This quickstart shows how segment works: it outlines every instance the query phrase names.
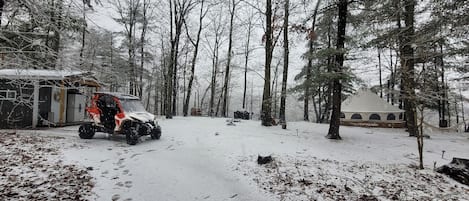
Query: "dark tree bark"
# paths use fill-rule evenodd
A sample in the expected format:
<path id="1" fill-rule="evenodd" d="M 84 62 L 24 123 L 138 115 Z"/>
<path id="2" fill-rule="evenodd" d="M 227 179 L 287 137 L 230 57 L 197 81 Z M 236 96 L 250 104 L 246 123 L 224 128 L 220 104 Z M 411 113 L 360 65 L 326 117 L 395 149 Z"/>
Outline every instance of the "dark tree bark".
<path id="1" fill-rule="evenodd" d="M 286 129 L 287 127 L 285 114 L 286 96 L 287 80 L 288 76 L 289 58 L 289 42 L 288 38 L 289 10 L 289 0 L 285 0 L 284 11 L 284 20 L 283 29 L 284 35 L 283 33 L 284 41 L 284 63 L 283 68 L 282 87 L 281 91 L 280 112 L 280 125 L 281 123 L 283 129 Z"/>
<path id="2" fill-rule="evenodd" d="M 336 75 L 333 81 L 332 114 L 328 133 L 326 137 L 329 139 L 341 139 L 339 132 L 340 124 L 340 120 L 342 88 L 341 79 L 344 60 L 344 50 L 345 36 L 347 20 L 347 14 L 348 0 L 339 0 L 338 5 L 338 21 L 337 40 L 336 47 L 337 51 L 339 51 L 336 55 L 334 70 L 334 72 Z"/>
<path id="3" fill-rule="evenodd" d="M 84 61 L 83 59 L 84 55 L 83 55 L 85 47 L 86 31 L 86 3 L 87 2 L 83 1 L 83 5 L 82 9 L 83 9 L 82 17 L 83 17 L 82 19 L 84 23 L 82 26 L 82 33 L 80 55 L 80 65 L 83 65 Z M 0 25 L 1 23 L 1 10 L 2 4 L 1 6 L 3 0 L 0 0 Z"/>
<path id="4" fill-rule="evenodd" d="M 412 46 L 414 39 L 414 22 L 415 0 L 404 0 L 404 19 L 405 25 L 400 32 L 401 33 L 399 37 L 400 41 L 400 50 L 402 74 L 402 90 L 404 106 L 408 131 L 410 136 L 417 136 L 418 132 L 417 124 L 416 119 L 416 107 L 415 103 L 416 99 L 415 92 L 415 85 L 414 54 L 414 50 Z"/>
<path id="5" fill-rule="evenodd" d="M 250 49 L 249 48 L 250 44 L 251 32 L 253 25 L 252 26 L 252 21 L 253 15 L 251 15 L 248 20 L 247 41 L 245 46 L 245 50 L 244 54 L 245 58 L 244 69 L 244 81 L 243 100 L 243 104 L 242 108 L 245 109 L 246 107 L 246 101 L 247 83 L 247 79 L 248 65 Z"/>
<path id="6" fill-rule="evenodd" d="M 169 0 L 170 4 L 170 25 L 171 49 L 170 62 L 167 71 L 167 87 L 167 91 L 165 95 L 166 103 L 166 118 L 171 119 L 176 113 L 176 103 L 177 95 L 176 97 L 177 89 L 177 75 L 178 57 L 180 36 L 182 32 L 182 27 L 186 18 L 194 3 L 192 0 Z"/>
<path id="7" fill-rule="evenodd" d="M 148 18 L 147 13 L 150 6 L 150 4 L 149 0 L 143 0 L 142 18 L 143 22 L 142 23 L 142 27 L 140 39 L 140 68 L 138 72 L 139 76 L 138 89 L 138 95 L 142 100 L 143 90 L 143 75 L 145 59 L 145 41 L 148 24 Z"/>
<path id="8" fill-rule="evenodd" d="M 2 24 L 1 25 L 1 21 L 3 13 L 4 5 L 5 5 L 5 1 L 4 0 L 0 0 L 0 29 Z"/>
<path id="9" fill-rule="evenodd" d="M 378 47 L 378 61 L 379 75 L 379 79 L 380 93 L 380 97 L 383 98 L 383 91 L 382 76 L 381 58 L 381 49 L 382 48 Z"/>
<path id="10" fill-rule="evenodd" d="M 188 112 L 191 95 L 193 82 L 194 81 L 195 73 L 195 69 L 198 53 L 199 46 L 200 42 L 200 37 L 203 27 L 203 20 L 206 14 L 207 14 L 206 10 L 205 12 L 203 11 L 204 7 L 204 0 L 202 0 L 201 3 L 200 13 L 199 18 L 199 25 L 195 43 L 191 40 L 194 46 L 194 51 L 191 63 L 191 73 L 189 79 L 188 87 L 187 89 L 187 93 L 183 107 L 183 115 L 186 116 L 188 115 Z"/>
<path id="11" fill-rule="evenodd" d="M 175 63 L 174 59 L 176 44 L 176 40 L 174 37 L 173 23 L 175 23 L 174 20 L 175 22 L 174 16 L 177 15 L 175 6 L 177 5 L 173 5 L 173 1 L 169 0 L 170 6 L 170 31 L 171 45 L 170 58 L 170 62 L 167 66 L 167 70 L 165 80 L 166 80 L 165 99 L 165 114 L 166 118 L 171 119 L 172 119 L 172 108 L 173 80 L 173 76 L 175 76 L 173 73 L 174 63 Z M 174 12 L 173 14 L 173 10 L 174 8 Z"/>
<path id="12" fill-rule="evenodd" d="M 265 43 L 265 68 L 264 85 L 262 103 L 262 109 L 261 120 L 262 120 L 261 124 L 264 126 L 272 126 L 272 122 L 273 120 L 271 114 L 271 107 L 272 103 L 270 87 L 271 77 L 271 72 L 272 50 L 273 50 L 272 43 L 272 4 L 271 0 L 266 0 L 266 22 Z"/>
<path id="13" fill-rule="evenodd" d="M 224 90 L 223 95 L 223 101 L 222 110 L 221 112 L 223 117 L 227 117 L 228 115 L 228 91 L 230 76 L 230 71 L 232 56 L 232 45 L 233 41 L 232 39 L 233 29 L 234 13 L 235 15 L 236 4 L 235 0 L 231 0 L 230 19 L 229 38 L 228 51 L 227 62 L 225 70 L 225 77 L 223 89 Z"/>
<path id="14" fill-rule="evenodd" d="M 215 105 L 216 87 L 217 80 L 216 78 L 218 74 L 219 53 L 220 39 L 220 34 L 221 34 L 218 29 L 220 27 L 216 27 L 215 39 L 214 48 L 212 52 L 212 71 L 210 89 L 211 92 L 209 104 L 210 109 L 209 110 L 209 114 L 212 118 L 215 114 L 215 110 L 214 109 Z"/>

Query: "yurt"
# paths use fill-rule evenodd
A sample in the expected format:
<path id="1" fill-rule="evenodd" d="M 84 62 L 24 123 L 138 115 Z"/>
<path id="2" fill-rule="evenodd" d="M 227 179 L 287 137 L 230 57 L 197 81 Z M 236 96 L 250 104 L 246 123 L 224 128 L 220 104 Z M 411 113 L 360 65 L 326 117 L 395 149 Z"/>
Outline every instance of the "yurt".
<path id="1" fill-rule="evenodd" d="M 390 104 L 371 91 L 367 89 L 360 89 L 356 94 L 351 96 L 342 102 L 341 109 L 341 124 L 351 126 L 376 127 L 401 128 L 405 126 L 403 118 L 404 114 L 404 110 Z"/>

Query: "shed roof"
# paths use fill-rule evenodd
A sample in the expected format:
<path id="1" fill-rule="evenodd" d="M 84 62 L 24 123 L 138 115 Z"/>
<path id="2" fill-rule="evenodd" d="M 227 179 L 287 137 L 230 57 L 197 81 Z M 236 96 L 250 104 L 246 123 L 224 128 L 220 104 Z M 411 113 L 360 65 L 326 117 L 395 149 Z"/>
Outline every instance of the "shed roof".
<path id="1" fill-rule="evenodd" d="M 90 73 L 88 72 L 68 70 L 55 70 L 35 69 L 1 69 L 0 72 L 0 78 L 7 79 L 28 79 L 51 80 L 60 80 L 71 77 L 76 77 L 90 75 Z"/>
<path id="2" fill-rule="evenodd" d="M 341 112 L 352 112 L 383 113 L 398 113 L 405 111 L 401 109 L 388 103 L 384 100 L 374 93 L 367 89 L 361 89 L 354 95 L 342 102 L 341 108 Z"/>
<path id="3" fill-rule="evenodd" d="M 36 69 L 0 69 L 0 79 L 17 80 L 44 80 L 48 81 L 53 80 L 63 80 L 77 82 L 84 86 L 99 87 L 103 85 L 103 83 L 99 83 L 94 76 L 92 72 L 79 71 L 73 70 L 58 70 Z"/>

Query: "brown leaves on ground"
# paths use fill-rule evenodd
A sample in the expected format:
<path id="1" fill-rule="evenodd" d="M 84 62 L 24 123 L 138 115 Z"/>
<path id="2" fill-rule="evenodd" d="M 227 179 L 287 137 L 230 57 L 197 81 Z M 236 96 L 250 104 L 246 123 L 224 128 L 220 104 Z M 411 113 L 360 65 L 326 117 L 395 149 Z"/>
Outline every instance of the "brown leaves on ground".
<path id="1" fill-rule="evenodd" d="M 11 133 L 0 133 L 0 187 L 0 200 L 86 200 L 94 185 L 92 178 L 86 169 L 73 165 L 67 165 L 62 162 L 59 157 L 58 146 L 52 141 L 59 140 L 52 137 L 22 136 Z"/>
<path id="2" fill-rule="evenodd" d="M 431 170 L 415 170 L 403 164 L 391 164 L 387 165 L 368 162 L 358 162 L 354 161 L 342 162 L 306 156 L 284 156 L 282 157 L 276 157 L 276 161 L 270 164 L 262 166 L 255 164 L 246 163 L 250 159 L 241 159 L 239 164 L 246 167 L 237 167 L 236 170 L 244 170 L 244 175 L 250 177 L 263 189 L 273 194 L 281 200 L 355 200 L 364 201 L 387 200 L 460 200 L 469 197 L 469 188 L 457 184 L 447 177 Z"/>

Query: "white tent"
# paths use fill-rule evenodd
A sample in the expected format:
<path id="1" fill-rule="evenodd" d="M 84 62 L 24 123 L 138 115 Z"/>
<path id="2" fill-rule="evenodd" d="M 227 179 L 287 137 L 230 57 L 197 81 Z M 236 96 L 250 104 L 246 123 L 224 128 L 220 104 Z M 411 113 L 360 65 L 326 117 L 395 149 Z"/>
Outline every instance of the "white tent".
<path id="1" fill-rule="evenodd" d="M 345 125 L 368 126 L 391 127 L 402 127 L 404 123 L 402 119 L 404 110 L 400 109 L 399 108 L 388 103 L 384 100 L 374 93 L 367 89 L 361 89 L 354 95 L 350 97 L 343 102 L 341 106 L 341 122 Z"/>

